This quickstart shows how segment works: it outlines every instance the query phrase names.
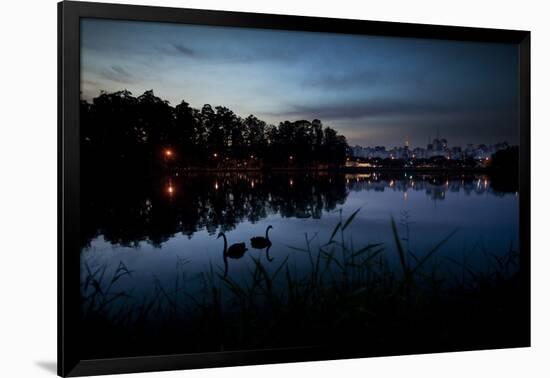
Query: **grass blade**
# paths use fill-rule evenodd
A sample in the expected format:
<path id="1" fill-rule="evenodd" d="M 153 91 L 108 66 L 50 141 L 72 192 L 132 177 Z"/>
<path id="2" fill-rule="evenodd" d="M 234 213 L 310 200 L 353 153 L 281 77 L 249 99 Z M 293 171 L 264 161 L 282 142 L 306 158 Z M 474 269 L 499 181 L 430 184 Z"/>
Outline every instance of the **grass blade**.
<path id="1" fill-rule="evenodd" d="M 353 253 L 352 256 L 354 258 L 379 246 L 383 245 L 383 243 L 371 243 L 373 244 L 368 244 L 368 245 Z"/>
<path id="2" fill-rule="evenodd" d="M 330 244 L 332 243 L 335 236 L 342 225 L 342 224 L 340 221 L 334 229 L 329 240 L 330 241 L 326 243 L 325 246 Z"/>
<path id="3" fill-rule="evenodd" d="M 361 209 L 362 208 L 359 208 L 350 215 L 342 227 L 342 231 L 344 231 L 349 225 L 350 224 Z"/>
<path id="4" fill-rule="evenodd" d="M 409 275 L 409 271 L 406 262 L 405 252 L 400 239 L 395 221 L 392 215 L 391 220 L 391 222 L 392 232 L 396 246 L 399 257 L 400 263 L 403 270 L 404 275 L 407 276 Z"/>
<path id="5" fill-rule="evenodd" d="M 443 245 L 459 230 L 456 229 L 453 231 L 438 243 L 425 255 L 420 259 L 418 263 L 415 267 L 412 272 L 413 274 L 419 270 L 437 251 Z"/>

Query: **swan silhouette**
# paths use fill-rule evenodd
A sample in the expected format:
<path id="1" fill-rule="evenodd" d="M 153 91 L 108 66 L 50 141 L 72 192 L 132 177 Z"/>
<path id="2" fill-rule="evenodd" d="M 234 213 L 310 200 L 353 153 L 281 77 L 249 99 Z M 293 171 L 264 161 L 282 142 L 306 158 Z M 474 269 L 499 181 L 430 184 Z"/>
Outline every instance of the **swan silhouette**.
<path id="1" fill-rule="evenodd" d="M 257 249 L 262 249 L 267 248 L 266 250 L 266 254 L 268 261 L 272 261 L 273 259 L 269 256 L 269 251 L 272 245 L 272 243 L 269 238 L 268 234 L 270 229 L 274 227 L 270 225 L 266 228 L 265 237 L 260 236 L 252 237 L 250 240 L 252 248 Z"/>
<path id="2" fill-rule="evenodd" d="M 244 242 L 240 243 L 234 243 L 228 247 L 227 239 L 225 233 L 220 232 L 217 237 L 218 240 L 222 236 L 224 240 L 224 245 L 223 256 L 225 268 L 224 277 L 227 276 L 228 270 L 228 258 L 237 259 L 241 258 L 245 253 L 248 250 Z"/>
<path id="3" fill-rule="evenodd" d="M 263 249 L 272 245 L 272 243 L 269 239 L 269 235 L 268 234 L 270 229 L 273 228 L 270 224 L 266 229 L 265 237 L 259 236 L 253 237 L 250 239 L 251 243 L 251 246 L 256 249 Z"/>

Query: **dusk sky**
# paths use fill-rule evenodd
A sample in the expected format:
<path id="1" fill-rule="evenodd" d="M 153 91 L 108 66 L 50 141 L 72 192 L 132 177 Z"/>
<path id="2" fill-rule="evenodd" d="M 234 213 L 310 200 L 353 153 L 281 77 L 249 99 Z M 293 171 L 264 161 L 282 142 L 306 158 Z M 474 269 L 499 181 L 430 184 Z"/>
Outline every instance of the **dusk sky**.
<path id="1" fill-rule="evenodd" d="M 427 145 L 428 137 L 445 136 L 451 146 L 472 143 L 518 142 L 518 55 L 516 45 L 477 43 L 287 31 L 185 25 L 179 24 L 96 20 L 88 19 L 81 22 L 81 88 L 83 99 L 90 100 L 104 90 L 110 92 L 128 88 L 136 97 L 150 89 L 174 106 L 184 100 L 199 110 L 205 104 L 226 106 L 243 118 L 251 114 L 275 125 L 284 120 L 319 119 L 327 126 L 331 126 L 347 137 L 349 144 L 394 146 L 403 145 L 407 136 L 412 147 Z"/>

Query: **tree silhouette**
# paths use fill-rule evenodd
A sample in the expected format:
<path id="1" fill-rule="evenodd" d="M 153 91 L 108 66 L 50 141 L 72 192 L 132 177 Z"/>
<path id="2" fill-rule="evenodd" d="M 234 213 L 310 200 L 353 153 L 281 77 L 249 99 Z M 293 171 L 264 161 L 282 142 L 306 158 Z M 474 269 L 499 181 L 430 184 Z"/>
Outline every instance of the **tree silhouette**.
<path id="1" fill-rule="evenodd" d="M 283 121 L 277 126 L 270 125 L 251 114 L 243 119 L 227 107 L 205 104 L 200 111 L 182 100 L 175 108 L 149 90 L 136 98 L 127 89 L 111 93 L 103 92 L 90 103 L 81 101 L 81 121 L 83 152 L 83 165 L 117 169 L 123 168 L 149 172 L 176 166 L 183 168 L 277 168 L 292 167 L 315 168 L 322 166 L 338 167 L 344 164 L 348 146 L 345 138 L 330 127 L 324 128 L 320 120 Z"/>

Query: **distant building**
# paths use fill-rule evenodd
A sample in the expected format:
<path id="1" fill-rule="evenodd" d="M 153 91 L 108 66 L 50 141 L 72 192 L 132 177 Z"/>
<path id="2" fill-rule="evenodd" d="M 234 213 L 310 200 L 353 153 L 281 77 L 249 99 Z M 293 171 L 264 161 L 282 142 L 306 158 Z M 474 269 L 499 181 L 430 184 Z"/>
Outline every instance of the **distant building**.
<path id="1" fill-rule="evenodd" d="M 468 158 L 479 160 L 487 160 L 495 153 L 500 150 L 507 149 L 510 145 L 506 142 L 501 142 L 489 146 L 485 144 L 473 145 L 475 144 L 467 144 L 465 148 L 459 146 L 449 147 L 447 138 L 436 138 L 428 142 L 426 148 L 420 147 L 411 148 L 408 137 L 405 140 L 404 146 L 400 147 L 394 147 L 388 150 L 383 146 L 365 147 L 357 145 L 350 149 L 352 157 L 363 159 L 426 159 L 438 157 L 455 160 L 462 160 Z"/>

